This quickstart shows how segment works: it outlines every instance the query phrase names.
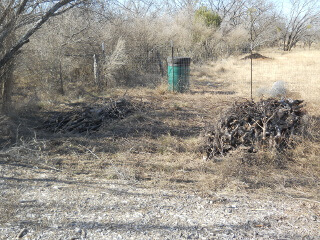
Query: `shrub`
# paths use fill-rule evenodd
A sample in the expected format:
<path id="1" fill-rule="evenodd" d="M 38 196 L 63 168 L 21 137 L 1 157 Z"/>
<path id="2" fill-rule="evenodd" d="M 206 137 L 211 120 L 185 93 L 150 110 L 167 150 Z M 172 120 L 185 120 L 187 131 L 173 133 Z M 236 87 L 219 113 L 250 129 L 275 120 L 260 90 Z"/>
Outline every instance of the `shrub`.
<path id="1" fill-rule="evenodd" d="M 201 21 L 208 27 L 213 27 L 211 26 L 218 27 L 221 25 L 222 19 L 218 14 L 208 9 L 207 7 L 203 6 L 196 10 L 195 15 L 196 20 L 200 20 Z"/>

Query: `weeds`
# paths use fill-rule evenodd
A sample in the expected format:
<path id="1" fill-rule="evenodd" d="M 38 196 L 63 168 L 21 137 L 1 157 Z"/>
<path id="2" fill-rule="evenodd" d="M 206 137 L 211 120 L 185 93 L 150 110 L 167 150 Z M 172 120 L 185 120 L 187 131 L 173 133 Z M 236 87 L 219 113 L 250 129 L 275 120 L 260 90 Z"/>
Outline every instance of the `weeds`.
<path id="1" fill-rule="evenodd" d="M 221 189 L 228 191 L 236 191 L 240 189 L 267 189 L 289 191 L 297 190 L 310 193 L 319 188 L 320 163 L 318 159 L 320 152 L 320 121 L 317 113 L 319 109 L 316 103 L 310 97 L 306 99 L 307 104 L 306 109 L 308 113 L 302 120 L 303 124 L 302 135 L 295 138 L 295 148 L 282 152 L 270 151 L 262 148 L 256 154 L 246 153 L 240 149 L 225 157 L 215 156 L 213 160 L 205 161 L 200 153 L 199 148 L 201 142 L 200 131 L 220 113 L 224 111 L 235 101 L 241 101 L 246 92 L 245 85 L 235 83 L 235 76 L 240 78 L 244 76 L 243 68 L 247 67 L 246 62 L 231 58 L 226 62 L 221 61 L 207 68 L 199 68 L 199 73 L 193 72 L 194 79 L 191 92 L 183 94 L 173 94 L 167 91 L 165 84 L 153 89 L 148 88 L 124 89 L 119 88 L 108 90 L 94 97 L 87 95 L 77 102 L 94 103 L 98 97 L 109 97 L 116 98 L 126 96 L 134 102 L 138 102 L 146 107 L 123 118 L 103 123 L 96 133 L 89 135 L 81 135 L 65 133 L 50 133 L 37 130 L 37 137 L 24 137 L 24 125 L 19 126 L 18 137 L 15 128 L 12 135 L 13 141 L 6 150 L 2 150 L 1 155 L 7 165 L 19 161 L 29 166 L 49 169 L 55 172 L 62 171 L 82 177 L 90 176 L 109 179 L 121 179 L 140 182 L 149 185 L 170 188 L 183 188 L 187 190 L 208 193 Z M 67 105 L 53 104 L 42 105 L 42 111 L 62 109 Z M 267 64 L 278 61 L 277 57 L 271 54 L 272 59 Z M 234 93 L 222 94 L 218 91 L 230 91 Z M 201 80 L 202 77 L 207 77 L 205 81 Z M 206 81 L 213 84 L 208 86 Z M 261 79 L 265 82 L 265 75 Z"/>

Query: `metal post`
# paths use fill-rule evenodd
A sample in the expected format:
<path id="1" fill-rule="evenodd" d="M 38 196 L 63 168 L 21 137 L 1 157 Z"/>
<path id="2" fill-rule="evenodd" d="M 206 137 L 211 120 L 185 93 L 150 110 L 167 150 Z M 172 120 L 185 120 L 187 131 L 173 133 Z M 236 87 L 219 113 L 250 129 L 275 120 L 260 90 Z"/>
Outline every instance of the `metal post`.
<path id="1" fill-rule="evenodd" d="M 251 55 L 250 59 L 251 63 L 251 71 L 250 69 L 251 73 L 251 83 L 250 81 L 251 85 L 251 100 L 253 100 L 253 58 L 252 54 L 253 54 L 252 50 L 252 46 L 251 45 L 250 57 Z"/>
<path id="2" fill-rule="evenodd" d="M 60 86 L 60 93 L 63 95 L 65 95 L 64 88 L 63 78 L 62 71 L 62 63 L 60 58 L 59 67 L 59 72 Z"/>
<path id="3" fill-rule="evenodd" d="M 173 91 L 175 91 L 174 86 L 175 86 L 174 81 L 174 47 L 173 40 L 171 40 L 171 51 L 172 65 L 172 69 L 171 67 L 172 71 L 172 77 Z"/>
<path id="4" fill-rule="evenodd" d="M 251 8 L 249 9 L 250 19 L 250 24 L 251 22 L 250 31 L 250 63 L 251 67 L 250 70 L 251 74 L 250 78 L 251 96 L 251 100 L 253 100 L 253 54 L 253 26 L 253 12 L 257 11 L 253 8 Z"/>

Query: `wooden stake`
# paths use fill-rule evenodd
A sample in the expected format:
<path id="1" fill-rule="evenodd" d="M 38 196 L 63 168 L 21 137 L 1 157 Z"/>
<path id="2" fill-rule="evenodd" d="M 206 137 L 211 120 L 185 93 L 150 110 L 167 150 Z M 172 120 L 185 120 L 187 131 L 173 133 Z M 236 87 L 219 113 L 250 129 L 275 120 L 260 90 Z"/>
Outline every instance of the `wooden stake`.
<path id="1" fill-rule="evenodd" d="M 98 87 L 100 86 L 100 76 L 99 72 L 98 59 L 96 54 L 93 55 L 94 64 L 93 62 L 94 72 L 94 78 L 95 82 Z"/>

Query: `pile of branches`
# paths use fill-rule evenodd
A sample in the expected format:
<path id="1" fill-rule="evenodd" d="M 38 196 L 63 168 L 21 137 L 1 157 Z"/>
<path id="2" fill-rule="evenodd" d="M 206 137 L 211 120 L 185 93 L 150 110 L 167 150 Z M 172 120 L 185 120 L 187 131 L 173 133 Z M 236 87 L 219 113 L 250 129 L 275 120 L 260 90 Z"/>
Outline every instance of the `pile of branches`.
<path id="1" fill-rule="evenodd" d="M 257 102 L 251 101 L 236 103 L 224 113 L 220 117 L 213 126 L 209 127 L 205 132 L 204 137 L 205 138 L 204 149 L 208 159 L 218 155 L 224 155 L 230 151 L 237 148 L 242 147 L 249 152 L 256 152 L 259 148 L 264 147 L 272 148 L 277 150 L 282 151 L 292 145 L 292 136 L 301 134 L 302 117 L 305 113 L 303 109 L 302 100 L 282 99 L 284 100 L 268 99 Z"/>
<path id="2" fill-rule="evenodd" d="M 72 110 L 64 112 L 55 112 L 51 113 L 47 120 L 43 124 L 42 128 L 55 133 L 59 132 L 64 133 L 68 132 L 71 133 L 80 133 L 96 131 L 100 128 L 104 121 L 108 120 L 117 119 L 122 119 L 136 110 L 137 106 L 133 104 L 129 101 L 125 99 L 121 99 L 119 100 L 111 101 L 107 103 L 92 106 L 84 103 L 72 104 L 75 105 Z"/>
<path id="3" fill-rule="evenodd" d="M 16 125 L 9 117 L 2 115 L 0 115 L 0 148 L 2 148 L 12 143 L 16 140 L 17 136 L 16 137 L 19 126 Z"/>
<path id="4" fill-rule="evenodd" d="M 242 59 L 242 60 L 253 59 L 269 59 L 269 58 L 262 55 L 258 53 L 253 53 L 243 58 Z"/>

